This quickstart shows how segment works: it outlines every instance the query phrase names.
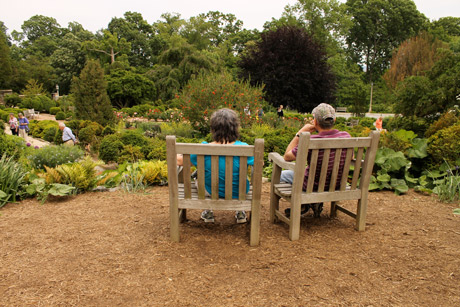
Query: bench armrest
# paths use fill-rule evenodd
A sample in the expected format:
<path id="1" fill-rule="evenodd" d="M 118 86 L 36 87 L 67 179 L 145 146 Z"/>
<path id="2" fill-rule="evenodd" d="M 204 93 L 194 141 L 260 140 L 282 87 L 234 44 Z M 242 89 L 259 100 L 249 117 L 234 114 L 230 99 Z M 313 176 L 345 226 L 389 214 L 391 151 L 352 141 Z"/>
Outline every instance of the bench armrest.
<path id="1" fill-rule="evenodd" d="M 294 170 L 295 164 L 295 162 L 289 162 L 285 161 L 283 157 L 278 153 L 274 152 L 270 153 L 269 152 L 268 159 L 271 161 L 275 164 L 279 166 L 284 169 L 293 170 Z"/>

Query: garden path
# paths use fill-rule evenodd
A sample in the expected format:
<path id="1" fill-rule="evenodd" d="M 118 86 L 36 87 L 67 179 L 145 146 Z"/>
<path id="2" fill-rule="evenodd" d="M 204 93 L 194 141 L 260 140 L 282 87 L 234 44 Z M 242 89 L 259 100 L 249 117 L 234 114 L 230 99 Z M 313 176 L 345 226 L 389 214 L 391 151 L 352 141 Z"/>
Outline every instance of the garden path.
<path id="1" fill-rule="evenodd" d="M 50 143 L 41 139 L 35 138 L 31 137 L 33 136 L 28 136 L 26 140 L 26 142 L 32 144 L 30 145 L 34 147 L 36 146 L 40 147 L 40 148 L 45 146 L 50 145 Z M 40 114 L 37 120 L 41 121 L 42 120 L 55 120 L 55 116 L 54 115 L 46 114 Z M 12 134 L 10 129 L 8 125 L 5 125 L 5 133 L 10 135 Z M 59 122 L 61 121 L 56 121 Z"/>

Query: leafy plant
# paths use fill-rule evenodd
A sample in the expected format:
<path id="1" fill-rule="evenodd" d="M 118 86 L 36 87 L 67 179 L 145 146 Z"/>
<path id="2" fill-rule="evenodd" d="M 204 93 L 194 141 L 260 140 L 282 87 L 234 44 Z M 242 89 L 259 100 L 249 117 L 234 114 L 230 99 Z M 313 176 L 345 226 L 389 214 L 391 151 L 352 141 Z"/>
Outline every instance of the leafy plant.
<path id="1" fill-rule="evenodd" d="M 146 185 L 150 185 L 162 183 L 167 182 L 167 166 L 166 161 L 155 160 L 155 161 L 142 162 L 138 164 L 144 177 L 143 183 Z"/>
<path id="2" fill-rule="evenodd" d="M 45 203 L 49 195 L 58 196 L 66 196 L 70 195 L 74 193 L 75 187 L 69 185 L 56 183 L 51 183 L 53 184 L 46 183 L 45 179 L 41 178 L 33 179 L 32 183 L 28 185 L 26 189 L 27 193 L 31 196 L 37 195 L 37 199 L 41 201 L 42 204 Z"/>
<path id="3" fill-rule="evenodd" d="M 84 153 L 79 147 L 75 146 L 68 146 L 62 145 L 56 146 L 52 145 L 43 147 L 33 152 L 28 158 L 34 168 L 40 169 L 44 169 L 45 165 L 49 167 L 55 167 L 55 166 L 67 163 L 71 163 L 83 157 Z"/>
<path id="4" fill-rule="evenodd" d="M 445 202 L 454 202 L 460 200 L 460 175 L 458 172 L 458 165 L 456 170 L 454 169 L 446 162 L 447 169 L 445 174 L 442 178 L 438 179 L 433 182 L 435 186 L 433 190 L 433 193 L 437 194 L 440 201 Z"/>
<path id="5" fill-rule="evenodd" d="M 125 164 L 122 168 L 126 171 L 123 171 L 122 176 L 122 180 L 121 185 L 125 192 L 131 193 L 135 193 L 140 191 L 140 190 L 144 191 L 145 189 L 144 181 L 144 177 L 138 163 L 132 164 Z"/>
<path id="6" fill-rule="evenodd" d="M 25 184 L 25 180 L 26 172 L 20 163 L 13 160 L 13 157 L 8 157 L 4 154 L 0 159 L 0 208 L 4 206 L 7 202 L 16 202 L 18 198 L 20 198 L 23 193 L 23 187 Z"/>
<path id="7" fill-rule="evenodd" d="M 118 158 L 123 148 L 123 143 L 122 143 L 119 135 L 117 134 L 112 134 L 104 137 L 101 142 L 99 150 L 99 158 L 103 160 L 103 161 L 107 163 L 110 162 L 114 162 L 118 161 Z"/>

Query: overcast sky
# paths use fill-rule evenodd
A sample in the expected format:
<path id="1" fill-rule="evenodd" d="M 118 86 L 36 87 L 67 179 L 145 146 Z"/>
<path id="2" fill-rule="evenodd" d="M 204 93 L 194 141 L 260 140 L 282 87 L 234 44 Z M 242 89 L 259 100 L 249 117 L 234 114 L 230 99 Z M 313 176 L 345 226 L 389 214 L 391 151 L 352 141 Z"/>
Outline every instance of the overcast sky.
<path id="1" fill-rule="evenodd" d="M 93 32 L 106 27 L 113 17 L 123 17 L 124 13 L 128 11 L 141 13 L 144 19 L 151 23 L 158 21 L 162 13 L 179 13 L 185 19 L 210 11 L 219 11 L 223 13 L 231 13 L 244 22 L 244 29 L 262 29 L 264 23 L 272 18 L 279 18 L 287 4 L 295 4 L 297 0 L 169 0 L 55 0 L 0 0 L 0 21 L 4 21 L 9 33 L 14 30 L 21 31 L 21 25 L 33 15 L 42 15 L 55 18 L 61 27 L 67 27 L 68 23 L 74 21 L 82 24 L 84 28 Z M 460 0 L 415 0 L 418 10 L 426 15 L 431 21 L 447 16 L 460 17 Z"/>

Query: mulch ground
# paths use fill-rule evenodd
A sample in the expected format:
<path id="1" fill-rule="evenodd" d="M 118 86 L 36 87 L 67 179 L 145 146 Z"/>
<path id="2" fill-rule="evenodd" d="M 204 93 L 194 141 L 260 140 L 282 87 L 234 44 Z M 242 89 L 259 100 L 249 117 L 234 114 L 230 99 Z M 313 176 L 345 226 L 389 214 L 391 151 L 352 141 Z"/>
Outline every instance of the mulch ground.
<path id="1" fill-rule="evenodd" d="M 353 220 L 339 212 L 337 218 L 329 219 L 327 205 L 320 219 L 313 218 L 310 211 L 302 220 L 300 241 L 288 240 L 288 228 L 283 224 L 271 224 L 268 220 L 269 184 L 264 184 L 261 230 L 261 243 L 259 247 L 249 247 L 249 225 L 236 225 L 232 212 L 216 212 L 216 224 L 203 224 L 199 219 L 200 212 L 192 211 L 188 214 L 189 221 L 181 225 L 181 243 L 172 243 L 169 239 L 168 187 L 155 187 L 142 194 L 127 194 L 123 192 L 94 192 L 59 200 L 51 200 L 43 205 L 32 199 L 5 206 L 0 212 L 0 306 L 300 306 L 330 305 L 335 306 L 460 306 L 460 216 L 453 215 L 452 210 L 458 205 L 438 203 L 433 197 L 410 192 L 402 197 L 389 192 L 370 193 L 366 232 L 358 232 L 353 229 Z"/>

